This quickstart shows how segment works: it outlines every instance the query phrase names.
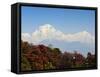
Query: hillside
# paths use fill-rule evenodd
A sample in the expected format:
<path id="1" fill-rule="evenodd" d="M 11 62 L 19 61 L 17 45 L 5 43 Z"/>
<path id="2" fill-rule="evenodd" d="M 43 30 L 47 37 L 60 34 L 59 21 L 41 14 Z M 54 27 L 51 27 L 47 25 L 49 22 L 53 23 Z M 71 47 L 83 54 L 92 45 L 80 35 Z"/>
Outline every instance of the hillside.
<path id="1" fill-rule="evenodd" d="M 95 65 L 95 55 L 90 53 L 91 52 L 88 52 L 87 57 L 85 57 L 80 53 L 79 53 L 76 51 L 73 52 L 75 53 L 71 53 L 66 50 L 66 52 L 62 53 L 62 51 L 58 48 L 53 48 L 49 46 L 46 46 L 42 44 L 38 45 L 29 44 L 28 42 L 23 42 L 22 40 L 21 45 L 21 71 L 34 70 L 41 70 L 56 69 L 61 69 L 76 68 L 83 67 L 87 68 L 90 67 L 94 67 Z"/>

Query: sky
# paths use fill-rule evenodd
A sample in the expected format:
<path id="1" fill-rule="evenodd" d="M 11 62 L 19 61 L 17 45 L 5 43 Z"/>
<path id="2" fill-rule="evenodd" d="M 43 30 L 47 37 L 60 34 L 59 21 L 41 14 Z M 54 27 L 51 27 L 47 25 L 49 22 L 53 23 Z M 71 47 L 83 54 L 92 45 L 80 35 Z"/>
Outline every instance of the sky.
<path id="1" fill-rule="evenodd" d="M 94 51 L 95 49 L 94 45 L 95 33 L 95 11 L 93 10 L 86 10 L 72 9 L 68 9 L 50 8 L 36 7 L 32 7 L 22 6 L 21 11 L 21 18 L 22 24 L 21 22 L 22 32 L 22 40 L 23 40 L 34 43 L 35 44 L 43 43 L 44 44 L 52 43 L 55 46 L 53 47 L 58 47 L 63 51 L 67 50 L 68 49 L 70 51 L 77 49 L 77 50 L 82 51 L 83 55 L 84 54 L 88 51 Z M 58 42 L 59 44 L 59 45 L 57 44 Z M 76 43 L 77 47 L 75 45 Z M 71 46 L 73 47 L 70 47 Z"/>

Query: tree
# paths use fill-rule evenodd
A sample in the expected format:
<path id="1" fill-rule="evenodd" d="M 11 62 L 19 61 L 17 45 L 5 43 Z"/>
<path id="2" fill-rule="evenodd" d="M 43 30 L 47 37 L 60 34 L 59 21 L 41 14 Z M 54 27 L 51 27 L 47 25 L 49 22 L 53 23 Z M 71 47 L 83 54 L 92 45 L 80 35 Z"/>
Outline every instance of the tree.
<path id="1" fill-rule="evenodd" d="M 61 60 L 60 58 L 60 63 L 59 67 L 60 69 L 71 68 L 72 66 L 72 54 L 67 52 L 64 52 L 62 55 Z"/>
<path id="2" fill-rule="evenodd" d="M 23 42 L 22 40 L 21 45 L 21 69 L 22 71 L 31 70 L 38 70 L 53 69 L 65 69 L 69 68 L 84 67 L 91 67 L 95 66 L 96 62 L 95 64 L 95 55 L 90 53 L 90 51 L 87 55 L 87 57 L 84 57 L 80 52 L 79 54 L 76 50 L 74 53 L 66 52 L 66 50 L 63 54 L 62 51 L 58 48 L 53 48 L 50 46 L 46 46 L 42 44 L 36 45 L 30 44 L 27 42 Z"/>
<path id="3" fill-rule="evenodd" d="M 47 62 L 49 63 L 44 64 L 44 69 L 55 69 L 55 66 L 53 66 L 52 62 Z"/>
<path id="4" fill-rule="evenodd" d="M 21 53 L 26 53 L 30 51 L 30 44 L 29 46 L 28 42 L 21 42 Z"/>
<path id="5" fill-rule="evenodd" d="M 21 70 L 24 71 L 28 70 L 32 70 L 31 67 L 31 66 L 29 62 L 25 56 L 21 56 Z"/>
<path id="6" fill-rule="evenodd" d="M 81 54 L 76 51 L 75 51 L 73 56 L 74 58 L 75 64 L 74 62 L 74 67 L 83 67 L 84 65 L 85 57 Z"/>
<path id="7" fill-rule="evenodd" d="M 53 52 L 57 54 L 61 54 L 61 52 L 59 48 L 55 48 L 54 47 Z"/>
<path id="8" fill-rule="evenodd" d="M 95 66 L 95 55 L 94 55 L 89 52 L 88 52 L 86 60 L 86 64 L 88 67 L 92 67 Z"/>

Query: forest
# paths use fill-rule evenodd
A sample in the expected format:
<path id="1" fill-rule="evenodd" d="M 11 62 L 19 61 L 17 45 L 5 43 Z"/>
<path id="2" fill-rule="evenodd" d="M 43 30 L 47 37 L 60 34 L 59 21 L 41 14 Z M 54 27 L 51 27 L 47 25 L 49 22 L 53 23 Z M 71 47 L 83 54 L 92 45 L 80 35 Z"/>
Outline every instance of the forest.
<path id="1" fill-rule="evenodd" d="M 80 53 L 77 52 L 79 51 L 73 51 L 73 53 L 66 51 L 62 53 L 62 51 L 58 48 L 54 48 L 51 46 L 46 46 L 41 44 L 39 45 L 29 44 L 31 43 L 21 41 L 21 71 L 25 71 L 36 70 L 45 70 L 56 69 L 60 69 L 58 70 L 62 69 L 75 68 L 85 67 L 86 68 L 90 67 L 94 67 L 96 63 L 95 62 L 95 54 L 93 54 L 89 52 L 88 52 L 86 57 Z"/>

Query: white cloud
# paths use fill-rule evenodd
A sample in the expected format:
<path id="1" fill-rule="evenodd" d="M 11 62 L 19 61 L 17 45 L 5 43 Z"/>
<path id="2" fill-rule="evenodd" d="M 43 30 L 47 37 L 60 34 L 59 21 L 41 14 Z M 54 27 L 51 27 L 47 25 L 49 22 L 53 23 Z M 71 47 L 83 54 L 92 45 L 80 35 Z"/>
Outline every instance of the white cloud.
<path id="1" fill-rule="evenodd" d="M 31 34 L 27 33 L 22 33 L 22 40 L 25 41 L 26 41 L 37 44 L 42 41 L 48 39 L 62 40 L 66 42 L 77 42 L 89 44 L 93 44 L 95 39 L 94 36 L 92 36 L 89 32 L 85 31 L 80 32 L 72 34 L 68 34 L 67 32 L 67 34 L 62 32 L 63 31 L 57 30 L 53 27 L 53 26 L 49 24 L 46 24 L 41 26 Z"/>
<path id="2" fill-rule="evenodd" d="M 32 38 L 30 34 L 28 33 L 22 33 L 22 40 L 24 41 L 28 41 L 30 44 L 32 42 Z"/>

